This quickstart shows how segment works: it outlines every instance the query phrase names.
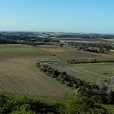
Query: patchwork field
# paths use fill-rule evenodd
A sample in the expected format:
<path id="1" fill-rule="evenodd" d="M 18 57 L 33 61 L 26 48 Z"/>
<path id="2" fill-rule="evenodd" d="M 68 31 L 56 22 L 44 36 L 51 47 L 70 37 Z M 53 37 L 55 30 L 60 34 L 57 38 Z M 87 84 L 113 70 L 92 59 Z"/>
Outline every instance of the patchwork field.
<path id="1" fill-rule="evenodd" d="M 68 46 L 60 48 L 62 47 L 58 46 L 45 46 L 47 47 L 42 47 L 41 49 L 47 52 L 48 52 L 53 55 L 60 59 L 62 62 L 63 63 L 55 64 L 51 64 L 52 67 L 61 71 L 66 71 L 68 74 L 80 79 L 85 80 L 89 82 L 96 83 L 102 80 L 109 79 L 107 78 L 112 77 L 114 76 L 114 72 L 113 67 L 114 69 L 114 64 L 113 62 L 107 63 L 109 62 L 103 63 L 104 62 L 100 63 L 95 63 L 73 64 L 75 65 L 71 64 L 69 64 L 65 61 L 74 59 L 78 61 L 87 61 L 91 59 L 96 59 L 100 61 L 103 61 L 114 60 L 114 53 L 112 52 L 111 52 L 108 54 L 95 53 L 91 52 L 82 51 L 78 51 L 76 48 L 72 47 L 68 47 Z"/>
<path id="2" fill-rule="evenodd" d="M 39 61 L 45 61 L 43 62 L 52 61 L 52 64 L 49 65 L 53 66 L 56 69 L 63 71 L 66 71 L 68 74 L 83 80 L 85 80 L 89 82 L 96 83 L 101 80 L 107 79 L 108 78 L 114 76 L 114 72 L 113 67 L 114 69 L 114 63 L 97 63 L 91 64 L 93 63 L 83 64 L 70 64 L 66 62 L 66 60 L 75 59 L 77 59 L 81 61 L 90 59 L 95 58 L 101 60 L 113 60 L 114 56 L 113 52 L 109 54 L 103 54 L 93 53 L 89 52 L 79 51 L 72 47 L 62 47 L 62 48 L 58 46 L 42 46 L 34 47 L 27 45 L 0 45 L 0 92 L 14 93 L 18 95 L 34 96 L 40 99 L 53 100 L 58 101 L 65 100 L 74 96 L 74 90 L 71 88 L 69 88 L 52 78 L 48 76 L 42 72 L 36 67 L 36 63 Z M 57 63 L 54 62 L 56 61 Z"/>

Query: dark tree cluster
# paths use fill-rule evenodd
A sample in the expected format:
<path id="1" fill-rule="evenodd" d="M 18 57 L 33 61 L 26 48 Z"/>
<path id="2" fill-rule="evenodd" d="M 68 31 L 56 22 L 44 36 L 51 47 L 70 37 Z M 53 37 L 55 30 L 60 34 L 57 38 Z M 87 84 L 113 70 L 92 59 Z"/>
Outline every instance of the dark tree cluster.
<path id="1" fill-rule="evenodd" d="M 59 103 L 45 103 L 38 100 L 28 99 L 30 98 L 24 97 L 14 97 L 13 95 L 5 94 L 1 93 L 0 96 L 0 114 L 45 114 L 50 113 L 55 114 L 59 114 L 58 109 L 61 106 L 63 105 Z"/>
<path id="2" fill-rule="evenodd" d="M 38 100 L 32 99 L 26 97 L 22 97 L 16 96 L 16 97 L 12 95 L 6 94 L 0 94 L 0 114 L 109 114 L 107 109 L 106 109 L 99 104 L 98 103 L 96 104 L 92 99 L 85 97 L 77 97 L 79 98 L 69 100 L 64 103 L 51 103 L 45 102 L 45 103 Z"/>
<path id="3" fill-rule="evenodd" d="M 34 34 L 27 32 L 28 33 L 24 32 L 23 33 L 19 32 L 15 32 L 17 33 L 13 32 L 15 33 L 6 32 L 5 33 L 1 33 L 0 36 L 0 44 L 17 44 L 15 43 L 24 44 L 32 44 L 38 42 L 42 43 L 45 42 L 50 42 L 51 39 L 49 38 L 45 38 L 47 37 L 42 38 Z"/>
<path id="4" fill-rule="evenodd" d="M 88 63 L 100 63 L 104 62 L 102 63 L 107 62 L 114 62 L 114 60 L 98 60 L 93 58 L 93 59 L 83 61 L 75 60 L 77 59 L 67 60 L 68 63 L 73 64 Z"/>
<path id="5" fill-rule="evenodd" d="M 62 114 L 112 114 L 108 112 L 107 109 L 106 109 L 100 105 L 95 103 L 92 99 L 85 97 L 79 97 L 79 98 L 71 100 L 70 100 L 66 103 L 64 108 L 61 110 Z"/>
<path id="6" fill-rule="evenodd" d="M 68 33 L 69 34 L 62 34 L 55 37 L 59 38 L 63 38 L 61 39 L 66 38 L 70 38 L 68 39 L 72 38 L 85 39 L 90 39 L 88 40 L 93 39 L 113 39 L 114 37 L 114 35 L 98 34 L 90 34 L 76 33 L 72 34 Z"/>
<path id="7" fill-rule="evenodd" d="M 5 39 L 0 38 L 0 44 L 17 44 L 17 42 L 16 41 L 12 39 L 8 39 L 4 38 Z"/>
<path id="8" fill-rule="evenodd" d="M 91 59 L 91 60 L 79 61 L 79 60 L 73 59 L 73 60 L 67 60 L 68 63 L 70 63 L 70 64 L 79 64 L 79 63 L 99 63 L 100 61 L 98 61 L 97 59 Z M 111 62 L 111 61 L 107 61 L 107 62 Z M 104 62 L 106 62 L 105 60 Z M 102 62 L 103 62 L 103 61 Z"/>

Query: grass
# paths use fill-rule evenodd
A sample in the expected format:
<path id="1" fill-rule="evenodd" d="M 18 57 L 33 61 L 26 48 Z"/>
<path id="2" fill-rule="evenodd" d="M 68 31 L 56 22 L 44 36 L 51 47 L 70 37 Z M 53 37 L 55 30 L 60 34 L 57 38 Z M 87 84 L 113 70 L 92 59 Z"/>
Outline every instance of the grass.
<path id="1" fill-rule="evenodd" d="M 39 48 L 42 50 L 48 52 L 56 57 L 62 61 L 61 63 L 57 64 L 51 64 L 51 66 L 52 66 L 56 69 L 60 70 L 61 71 L 66 71 L 68 74 L 73 76 L 82 80 L 85 80 L 89 82 L 96 83 L 102 80 L 104 80 L 112 76 L 114 76 L 114 69 L 113 71 L 114 64 L 113 62 L 107 63 L 96 63 L 92 64 L 94 63 L 79 64 L 75 64 L 75 65 L 67 63 L 66 61 L 68 60 L 72 60 L 74 59 L 78 61 L 87 61 L 93 59 L 95 59 L 99 61 L 103 61 L 114 60 L 114 53 L 112 52 L 111 52 L 108 54 L 94 53 L 92 52 L 80 51 L 73 47 L 69 47 L 67 46 L 60 48 L 62 47 L 56 46 L 43 46 Z"/>
<path id="2" fill-rule="evenodd" d="M 73 76 L 82 80 L 85 80 L 92 83 L 96 83 L 101 80 L 104 80 L 110 77 L 114 76 L 114 72 L 113 67 L 114 69 L 114 63 L 95 63 L 79 64 L 72 65 L 65 63 L 59 63 L 61 64 L 56 64 L 50 65 L 56 69 L 60 70 L 61 71 L 66 71 L 68 74 Z"/>
<path id="3" fill-rule="evenodd" d="M 0 58 L 4 58 L 3 57 L 7 58 L 11 57 L 9 58 L 22 57 L 36 57 L 41 56 L 39 57 L 46 56 L 50 56 L 50 54 L 40 50 L 40 49 L 33 48 L 32 46 L 22 45 L 18 44 L 20 45 L 0 45 Z"/>
<path id="4" fill-rule="evenodd" d="M 12 93 L 18 95 L 33 96 L 37 98 L 42 99 L 58 101 L 64 100 L 73 97 L 73 90 L 61 84 L 55 80 L 50 77 L 49 77 L 43 73 L 37 68 L 35 64 L 39 61 L 42 60 L 56 60 L 57 58 L 53 56 L 49 53 L 41 50 L 39 48 L 35 48 L 30 46 L 24 45 L 0 45 L 0 92 Z"/>
<path id="5" fill-rule="evenodd" d="M 114 67 L 114 63 L 97 63 L 91 64 L 93 63 L 83 64 L 74 64 L 76 65 L 66 63 L 66 60 L 71 59 L 77 59 L 81 61 L 92 58 L 95 58 L 105 60 L 113 59 L 114 58 L 114 54 L 113 53 L 109 54 L 101 54 L 88 52 L 80 51 L 76 50 L 76 48 L 70 47 L 64 47 L 60 48 L 59 46 L 46 46 L 32 47 L 32 46 L 17 44 L 19 45 L 13 45 L 9 44 L 11 45 L 0 45 L 0 92 L 4 92 L 18 94 L 20 95 L 33 96 L 40 99 L 53 100 L 58 101 L 65 100 L 73 97 L 74 91 L 70 88 L 69 88 L 55 80 L 43 73 L 36 67 L 36 63 L 39 61 L 60 61 L 61 59 L 61 62 L 57 64 L 51 64 L 54 68 L 62 71 L 66 71 L 68 74 L 80 79 L 85 80 L 92 83 L 96 83 L 100 80 L 103 80 L 108 78 L 112 76 L 114 76 L 114 72 L 113 67 Z"/>
<path id="6" fill-rule="evenodd" d="M 60 60 L 64 61 L 76 59 L 74 60 L 79 61 L 88 61 L 94 59 L 98 60 L 99 61 L 103 61 L 114 60 L 114 56 L 113 53 L 106 54 L 96 53 L 84 51 L 80 51 L 73 47 L 67 47 L 69 46 L 63 47 L 62 48 L 58 46 L 49 46 L 47 47 L 42 47 L 42 50 L 44 50 L 48 52 L 50 52 L 50 54 L 54 55 L 60 59 Z"/>

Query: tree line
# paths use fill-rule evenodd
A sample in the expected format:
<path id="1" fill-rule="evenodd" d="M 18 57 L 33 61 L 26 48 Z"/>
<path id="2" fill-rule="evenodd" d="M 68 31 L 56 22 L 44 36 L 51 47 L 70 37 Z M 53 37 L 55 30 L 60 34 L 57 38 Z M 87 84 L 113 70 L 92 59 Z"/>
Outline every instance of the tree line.
<path id="1" fill-rule="evenodd" d="M 75 59 L 69 60 L 67 60 L 67 63 L 74 64 L 87 63 L 102 63 L 107 62 L 105 63 L 110 62 L 114 62 L 113 58 L 112 60 L 99 60 L 92 58 L 93 59 L 82 61 L 83 60 L 80 61 Z"/>
<path id="2" fill-rule="evenodd" d="M 95 100 L 96 101 L 101 103 L 110 104 L 114 104 L 114 91 L 109 91 L 108 93 L 108 87 L 104 84 L 101 86 L 94 84 L 89 83 L 91 82 L 87 82 L 84 80 L 79 79 L 67 74 L 67 73 L 63 71 L 63 72 L 58 71 L 58 70 L 53 68 L 50 66 L 46 64 L 41 63 L 37 63 L 37 67 L 41 69 L 41 71 L 47 74 L 47 75 L 52 77 L 53 78 L 54 78 L 61 83 L 67 85 L 65 86 L 71 87 L 78 90 L 78 96 L 85 96 L 90 98 L 94 98 Z"/>
<path id="3" fill-rule="evenodd" d="M 38 100 L 32 99 L 25 97 L 19 97 L 7 94 L 1 93 L 0 96 L 0 114 L 111 114 L 107 109 L 103 107 L 99 104 L 98 103 L 96 104 L 92 99 L 85 97 L 77 97 L 79 98 L 69 100 L 62 103 L 56 103 L 42 102 Z"/>

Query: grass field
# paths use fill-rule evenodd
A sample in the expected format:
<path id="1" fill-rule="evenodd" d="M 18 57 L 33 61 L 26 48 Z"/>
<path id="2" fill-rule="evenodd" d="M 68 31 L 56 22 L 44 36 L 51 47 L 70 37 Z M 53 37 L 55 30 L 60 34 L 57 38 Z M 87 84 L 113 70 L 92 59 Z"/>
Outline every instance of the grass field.
<path id="1" fill-rule="evenodd" d="M 35 48 L 30 46 L 24 45 L 0 45 L 0 92 L 4 92 L 16 94 L 36 97 L 40 99 L 53 100 L 57 101 L 58 100 L 64 100 L 73 97 L 73 90 L 61 84 L 55 80 L 50 77 L 49 77 L 43 73 L 36 67 L 36 63 L 40 60 L 58 60 L 57 58 L 53 56 L 49 53 L 41 50 L 39 48 Z"/>
<path id="2" fill-rule="evenodd" d="M 114 76 L 114 72 L 113 67 L 114 69 L 114 64 L 113 62 L 107 63 L 96 63 L 92 64 L 94 63 L 74 64 L 75 65 L 71 64 L 70 64 L 65 61 L 69 60 L 73 60 L 74 59 L 78 61 L 87 61 L 93 59 L 97 59 L 99 61 L 103 61 L 114 60 L 114 53 L 112 52 L 111 52 L 108 54 L 95 53 L 91 52 L 83 51 L 79 51 L 75 48 L 74 47 L 70 47 L 66 46 L 61 48 L 60 46 L 43 46 L 42 45 L 41 50 L 43 50 L 50 53 L 51 54 L 55 56 L 62 61 L 61 63 L 57 64 L 51 64 L 52 67 L 61 71 L 66 71 L 68 74 L 80 79 L 88 81 L 93 83 L 97 83 L 97 82 L 108 78 Z"/>
<path id="3" fill-rule="evenodd" d="M 106 54 L 96 53 L 84 51 L 80 51 L 73 47 L 68 47 L 68 46 L 60 48 L 62 47 L 59 46 L 44 46 L 46 47 L 42 47 L 42 51 L 43 50 L 50 53 L 50 54 L 54 55 L 58 58 L 63 61 L 71 60 L 75 59 L 77 61 L 88 61 L 94 59 L 98 60 L 99 61 L 103 61 L 114 60 L 114 54 L 112 53 Z"/>
<path id="4" fill-rule="evenodd" d="M 89 82 L 95 83 L 99 81 L 99 80 L 103 80 L 108 78 L 112 76 L 114 76 L 114 72 L 113 67 L 114 69 L 114 63 L 97 63 L 91 64 L 93 63 L 81 64 L 70 64 L 66 62 L 66 60 L 71 59 L 77 59 L 81 61 L 86 60 L 91 58 L 95 58 L 103 60 L 110 60 L 114 59 L 114 55 L 113 52 L 110 54 L 102 54 L 79 51 L 72 47 L 64 47 L 60 48 L 59 46 L 44 46 L 34 47 L 27 45 L 21 45 L 17 44 L 19 45 L 0 45 L 0 92 L 14 93 L 18 95 L 34 96 L 40 99 L 52 100 L 59 101 L 67 99 L 73 97 L 74 92 L 72 88 L 69 88 L 55 80 L 43 73 L 36 67 L 36 63 L 39 61 L 58 61 L 58 64 L 51 64 L 54 68 L 62 71 L 66 71 L 69 74 L 80 79 L 85 80 Z"/>
<path id="5" fill-rule="evenodd" d="M 60 70 L 61 71 L 66 71 L 68 74 L 80 79 L 88 81 L 93 83 L 97 83 L 97 82 L 102 80 L 107 79 L 110 77 L 114 76 L 114 63 L 95 63 L 79 64 L 72 65 L 65 63 L 59 63 L 61 64 L 56 64 L 50 65 L 56 69 Z"/>

